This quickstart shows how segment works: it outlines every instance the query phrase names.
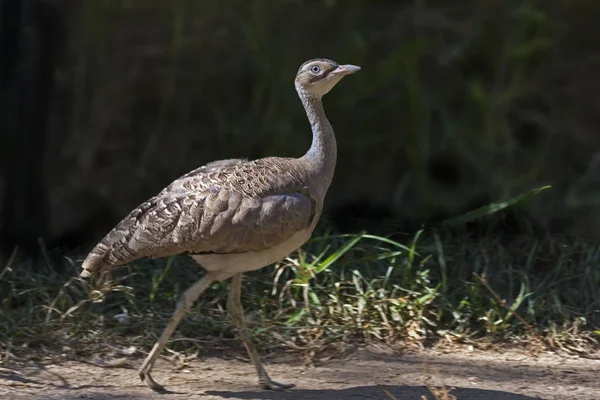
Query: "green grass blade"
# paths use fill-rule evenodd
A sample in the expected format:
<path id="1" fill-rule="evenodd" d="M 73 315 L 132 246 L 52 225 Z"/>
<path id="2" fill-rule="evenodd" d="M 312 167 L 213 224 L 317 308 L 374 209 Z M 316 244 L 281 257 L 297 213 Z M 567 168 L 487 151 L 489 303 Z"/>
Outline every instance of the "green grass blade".
<path id="1" fill-rule="evenodd" d="M 320 264 L 314 270 L 316 274 L 318 274 L 327 269 L 332 264 L 336 261 L 352 248 L 365 236 L 363 232 L 346 243 L 339 249 L 328 257 Z"/>
<path id="2" fill-rule="evenodd" d="M 486 216 L 494 214 L 519 204 L 538 195 L 538 194 L 552 186 L 548 185 L 530 191 L 517 196 L 503 202 L 495 203 L 491 203 L 485 206 L 467 212 L 461 215 L 444 220 L 441 223 L 442 226 L 446 226 L 461 225 Z"/>

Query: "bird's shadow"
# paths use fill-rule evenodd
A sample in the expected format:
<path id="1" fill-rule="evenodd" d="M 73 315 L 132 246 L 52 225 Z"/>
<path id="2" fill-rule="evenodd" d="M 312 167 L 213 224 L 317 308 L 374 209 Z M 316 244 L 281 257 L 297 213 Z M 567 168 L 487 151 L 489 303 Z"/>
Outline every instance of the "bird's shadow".
<path id="1" fill-rule="evenodd" d="M 205 395 L 219 396 L 226 399 L 261 400 L 331 400 L 374 399 L 390 400 L 397 399 L 423 399 L 434 400 L 435 396 L 424 386 L 378 385 L 370 385 L 341 389 L 295 389 L 287 391 L 205 391 Z M 460 400 L 539 400 L 539 398 L 512 393 L 503 391 L 456 387 L 448 392 Z"/>

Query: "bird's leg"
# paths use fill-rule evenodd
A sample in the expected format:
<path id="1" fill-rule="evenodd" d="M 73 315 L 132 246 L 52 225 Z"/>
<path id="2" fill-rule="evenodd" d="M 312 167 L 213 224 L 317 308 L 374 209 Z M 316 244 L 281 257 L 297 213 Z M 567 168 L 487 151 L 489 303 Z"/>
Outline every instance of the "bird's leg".
<path id="1" fill-rule="evenodd" d="M 144 361 L 138 372 L 141 379 L 153 390 L 159 392 L 165 392 L 164 387 L 154 381 L 150 374 L 154 364 L 160 353 L 166 344 L 168 340 L 180 322 L 186 311 L 190 310 L 192 306 L 197 299 L 209 286 L 214 281 L 214 277 L 208 273 L 183 293 L 177 304 L 176 308 L 168 324 L 164 330 L 150 353 Z"/>
<path id="2" fill-rule="evenodd" d="M 227 309 L 234 324 L 238 330 L 238 333 L 246 348 L 249 356 L 256 369 L 260 384 L 266 389 L 277 390 L 281 390 L 291 388 L 295 386 L 294 384 L 282 384 L 271 380 L 263 366 L 249 334 L 244 319 L 244 313 L 241 301 L 241 288 L 242 274 L 240 273 L 233 276 L 232 283 L 227 303 Z"/>

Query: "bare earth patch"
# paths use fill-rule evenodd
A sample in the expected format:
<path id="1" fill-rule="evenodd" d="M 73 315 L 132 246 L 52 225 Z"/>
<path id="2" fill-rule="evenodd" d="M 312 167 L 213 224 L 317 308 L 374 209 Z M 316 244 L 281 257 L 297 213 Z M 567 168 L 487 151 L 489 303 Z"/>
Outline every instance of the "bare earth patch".
<path id="1" fill-rule="evenodd" d="M 154 393 L 139 380 L 136 370 L 142 360 L 138 358 L 132 359 L 122 368 L 104 368 L 85 362 L 66 361 L 56 364 L 29 361 L 21 362 L 13 360 L 4 368 L 0 368 L 0 399 L 40 399 L 158 399 L 165 400 L 198 399 L 208 400 L 239 399 L 265 400 L 276 399 L 322 400 L 351 399 L 391 399 L 385 390 L 398 399 L 434 399 L 433 395 L 424 386 L 425 375 L 424 368 L 425 362 L 432 371 L 430 383 L 435 386 L 446 385 L 459 400 L 490 400 L 565 399 L 600 400 L 600 359 L 565 357 L 549 354 L 533 357 L 517 351 L 507 352 L 458 351 L 446 354 L 430 350 L 412 354 L 396 355 L 368 350 L 360 350 L 343 359 L 331 360 L 309 367 L 288 358 L 271 357 L 265 360 L 272 378 L 281 382 L 294 382 L 298 387 L 286 392 L 264 391 L 257 387 L 254 369 L 249 362 L 210 357 L 199 358 L 178 369 L 165 360 L 158 360 L 153 376 L 158 382 L 164 384 L 171 393 L 163 394 Z"/>

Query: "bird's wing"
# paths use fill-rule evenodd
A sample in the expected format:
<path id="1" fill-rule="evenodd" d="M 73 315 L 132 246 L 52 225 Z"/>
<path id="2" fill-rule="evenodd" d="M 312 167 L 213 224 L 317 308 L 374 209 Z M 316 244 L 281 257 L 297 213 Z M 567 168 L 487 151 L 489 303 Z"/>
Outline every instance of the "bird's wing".
<path id="1" fill-rule="evenodd" d="M 269 190 L 258 195 L 250 196 L 227 185 L 234 174 L 222 173 L 217 175 L 205 174 L 184 176 L 154 197 L 134 210 L 113 229 L 92 251 L 83 264 L 82 277 L 101 269 L 126 263 L 142 257 L 160 257 L 182 253 L 239 253 L 265 250 L 285 241 L 298 232 L 309 227 L 314 217 L 316 203 L 305 188 L 297 184 L 279 184 L 281 191 L 274 190 L 271 184 Z M 281 180 L 281 171 L 265 175 L 263 170 L 263 179 Z"/>
<path id="2" fill-rule="evenodd" d="M 212 175 L 217 175 L 231 168 L 248 162 L 248 159 L 227 159 L 210 162 L 183 175 L 174 181 L 160 192 L 156 197 L 159 197 L 168 193 L 183 192 L 189 191 L 194 189 L 199 190 L 210 187 L 214 183 L 219 181 L 219 178 L 215 179 Z"/>

